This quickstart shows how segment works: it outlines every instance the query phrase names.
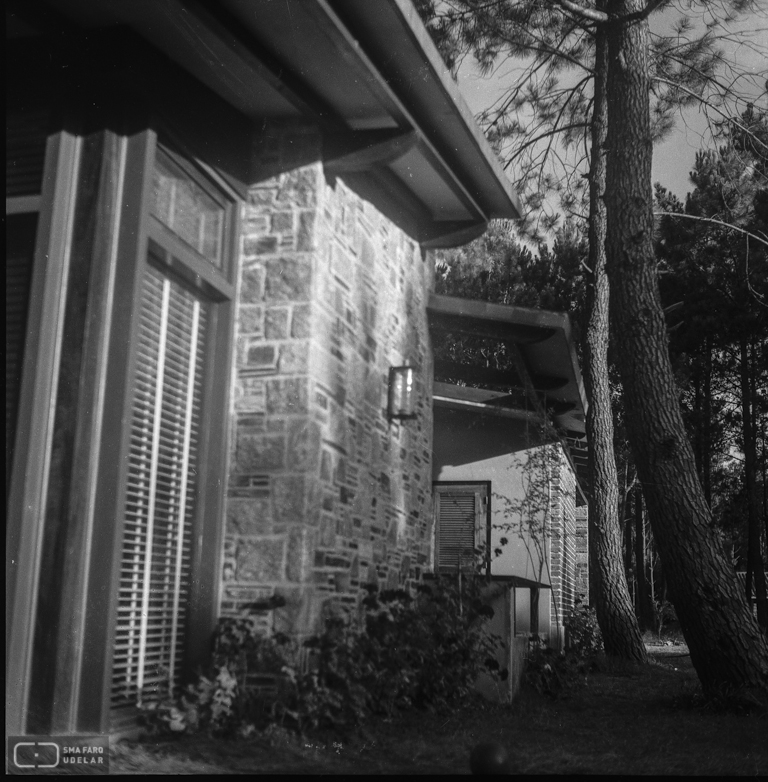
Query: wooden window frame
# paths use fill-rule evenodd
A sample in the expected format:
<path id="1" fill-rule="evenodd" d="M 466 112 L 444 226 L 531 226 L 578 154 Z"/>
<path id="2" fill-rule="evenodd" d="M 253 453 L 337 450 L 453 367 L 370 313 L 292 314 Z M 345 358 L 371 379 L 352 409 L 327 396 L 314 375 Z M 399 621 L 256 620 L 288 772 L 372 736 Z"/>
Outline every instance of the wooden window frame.
<path id="1" fill-rule="evenodd" d="M 62 131 L 49 137 L 46 145 L 43 182 L 40 195 L 15 197 L 7 200 L 7 209 L 25 211 L 36 204 L 39 210 L 22 374 L 17 415 L 16 438 L 7 503 L 6 559 L 10 564 L 7 573 L 7 631 L 6 708 L 8 733 L 23 734 L 26 729 L 32 661 L 32 650 L 41 559 L 48 470 L 50 464 L 55 413 L 52 402 L 57 392 L 59 357 L 61 345 L 81 140 L 73 134 Z"/>
<path id="2" fill-rule="evenodd" d="M 158 146 L 165 150 L 163 133 L 148 129 L 129 140 L 126 193 L 132 193 L 123 221 L 116 285 L 130 305 L 114 308 L 109 369 L 107 375 L 105 420 L 99 466 L 100 484 L 96 502 L 96 518 L 113 520 L 112 529 L 101 529 L 100 536 L 111 549 L 111 557 L 92 558 L 92 583 L 111 585 L 101 596 L 91 589 L 85 637 L 99 639 L 107 651 L 99 662 L 100 698 L 81 698 L 79 728 L 121 732 L 121 726 L 111 724 L 112 643 L 117 620 L 117 603 L 123 535 L 123 518 L 127 481 L 124 469 L 130 449 L 130 422 L 133 396 L 133 377 L 136 365 L 141 289 L 146 264 L 157 264 L 166 274 L 194 288 L 212 302 L 209 327 L 211 335 L 203 372 L 203 409 L 201 413 L 198 472 L 200 479 L 192 538 L 191 581 L 188 601 L 185 667 L 192 668 L 207 658 L 210 635 L 218 615 L 219 579 L 228 457 L 230 368 L 233 354 L 236 255 L 239 226 L 239 194 L 201 165 L 194 167 L 224 192 L 230 204 L 224 233 L 222 271 L 202 262 L 185 263 L 196 252 L 150 214 L 153 173 Z M 150 243 L 164 255 L 162 264 L 150 259 Z"/>

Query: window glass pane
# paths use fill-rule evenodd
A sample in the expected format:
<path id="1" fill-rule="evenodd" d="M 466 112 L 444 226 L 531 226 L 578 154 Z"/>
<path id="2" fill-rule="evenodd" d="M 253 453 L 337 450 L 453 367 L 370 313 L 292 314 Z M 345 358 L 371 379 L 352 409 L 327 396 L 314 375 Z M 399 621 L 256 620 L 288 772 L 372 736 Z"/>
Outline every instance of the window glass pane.
<path id="1" fill-rule="evenodd" d="M 30 286 L 37 221 L 37 213 L 6 215 L 6 423 L 6 485 L 9 478 L 16 425 L 19 392 L 22 371 Z"/>
<path id="2" fill-rule="evenodd" d="M 213 198 L 180 167 L 175 164 L 167 155 L 159 151 L 157 156 L 153 180 L 152 214 L 177 235 L 215 266 L 221 269 L 222 261 L 222 239 L 224 227 L 225 207 Z"/>

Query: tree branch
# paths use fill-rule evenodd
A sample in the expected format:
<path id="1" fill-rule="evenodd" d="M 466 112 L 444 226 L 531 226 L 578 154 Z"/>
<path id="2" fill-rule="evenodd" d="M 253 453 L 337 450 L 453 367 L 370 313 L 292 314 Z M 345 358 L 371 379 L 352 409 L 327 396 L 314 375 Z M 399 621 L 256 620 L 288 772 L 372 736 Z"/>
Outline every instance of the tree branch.
<path id="1" fill-rule="evenodd" d="M 732 124 L 763 147 L 768 149 L 768 145 L 755 134 L 737 120 L 732 117 L 701 95 L 691 90 L 676 82 L 657 76 L 651 76 L 652 80 L 657 82 L 666 84 L 674 89 L 678 89 L 698 100 L 701 104 L 710 108 L 722 116 L 725 122 Z"/>
<path id="2" fill-rule="evenodd" d="M 581 6 L 571 0 L 554 0 L 555 3 L 563 8 L 580 17 L 596 23 L 604 23 L 608 21 L 609 17 L 607 13 L 594 9 Z"/>
<path id="3" fill-rule="evenodd" d="M 747 230 L 732 224 L 714 218 L 691 215 L 683 213 L 661 211 L 659 212 L 654 212 L 654 216 L 662 216 L 677 217 L 715 224 L 734 230 L 747 236 L 759 242 L 768 247 L 768 240 L 765 239 Z"/>
<path id="4" fill-rule="evenodd" d="M 622 21 L 633 21 L 642 20 L 648 17 L 659 8 L 659 7 L 668 2 L 668 0 L 651 0 L 643 10 L 633 14 L 631 14 L 623 18 Z"/>

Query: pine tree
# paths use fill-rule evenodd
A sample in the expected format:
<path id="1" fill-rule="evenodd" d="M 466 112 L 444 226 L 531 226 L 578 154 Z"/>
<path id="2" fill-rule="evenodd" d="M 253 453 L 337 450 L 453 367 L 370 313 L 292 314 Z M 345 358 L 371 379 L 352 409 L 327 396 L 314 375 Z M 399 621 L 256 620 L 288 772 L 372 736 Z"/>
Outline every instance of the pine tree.
<path id="1" fill-rule="evenodd" d="M 606 155 L 606 267 L 610 286 L 613 323 L 620 345 L 620 365 L 628 411 L 628 431 L 669 587 L 698 674 L 706 689 L 724 684 L 764 689 L 768 684 L 768 645 L 752 619 L 711 527 L 711 515 L 696 474 L 695 460 L 681 418 L 668 351 L 666 325 L 658 291 L 653 243 L 653 221 L 650 170 L 653 139 L 669 125 L 675 105 L 700 98 L 715 81 L 714 24 L 703 35 L 686 42 L 660 39 L 653 47 L 647 17 L 671 4 L 665 0 L 609 0 L 599 5 L 560 0 L 552 2 L 487 2 L 454 0 L 433 30 L 454 60 L 467 43 L 482 64 L 491 65 L 504 47 L 510 55 L 534 54 L 528 75 L 543 74 L 543 82 L 514 89 L 509 102 L 501 106 L 491 137 L 502 150 L 504 140 L 524 134 L 526 119 L 507 119 L 507 111 L 533 105 L 541 109 L 533 131 L 545 145 L 539 164 L 556 155 L 550 139 L 562 131 L 566 151 L 582 138 L 590 105 L 585 78 L 561 89 L 558 74 L 569 67 L 605 72 L 608 109 Z M 557 178 L 531 166 L 525 167 L 523 183 L 532 170 L 539 188 L 530 188 L 529 206 L 543 201 L 548 187 L 558 188 Z M 606 63 L 590 65 L 589 54 L 596 29 L 606 36 L 608 54 Z M 744 10 L 749 0 L 733 0 L 729 3 L 701 3 L 707 12 Z M 573 188 L 564 206 L 578 205 L 578 188 Z M 533 139 L 519 144 L 521 150 L 536 149 Z M 590 217 L 598 220 L 594 200 L 590 204 Z M 651 112 L 652 85 L 656 99 Z"/>
<path id="2" fill-rule="evenodd" d="M 688 423 L 694 445 L 698 471 L 713 509 L 724 504 L 723 498 L 712 494 L 712 459 L 709 451 L 718 451 L 720 465 L 735 461 L 730 454 L 735 447 L 744 455 L 738 473 L 745 507 L 738 509 L 745 523 L 744 551 L 736 550 L 734 555 L 747 565 L 747 598 L 756 595 L 760 625 L 768 626 L 768 610 L 761 541 L 765 527 L 759 494 L 758 471 L 761 459 L 757 443 L 768 420 L 768 367 L 765 362 L 768 345 L 768 248 L 758 240 L 768 240 L 762 221 L 762 204 L 768 193 L 768 119 L 750 107 L 732 124 L 724 125 L 720 149 L 699 152 L 690 178 L 695 187 L 684 205 L 657 187 L 657 201 L 666 215 L 661 219 L 657 252 L 668 270 L 661 293 L 681 302 L 676 314 L 680 327 L 673 334 L 671 349 L 679 365 L 678 376 L 689 411 Z M 719 432 L 719 450 L 713 442 L 712 432 Z M 742 518 L 732 520 L 740 528 Z"/>
<path id="3" fill-rule="evenodd" d="M 694 455 L 683 424 L 667 343 L 667 328 L 659 294 L 653 240 L 654 228 L 651 170 L 652 142 L 649 101 L 651 68 L 648 17 L 655 7 L 641 0 L 609 0 L 604 21 L 608 36 L 608 121 L 606 203 L 608 208 L 606 245 L 614 322 L 623 346 L 619 360 L 628 409 L 628 431 L 670 593 L 699 678 L 706 690 L 725 684 L 762 691 L 768 690 L 768 643 L 752 617 L 712 523 L 711 513 L 697 476 Z"/>

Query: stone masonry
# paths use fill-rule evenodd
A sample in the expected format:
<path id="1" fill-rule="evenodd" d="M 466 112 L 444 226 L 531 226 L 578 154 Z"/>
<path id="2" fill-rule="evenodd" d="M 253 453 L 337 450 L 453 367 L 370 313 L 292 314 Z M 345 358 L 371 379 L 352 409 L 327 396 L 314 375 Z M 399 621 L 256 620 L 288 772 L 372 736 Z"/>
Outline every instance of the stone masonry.
<path id="1" fill-rule="evenodd" d="M 316 631 L 325 612 L 346 605 L 354 610 L 365 584 L 404 588 L 418 581 L 429 560 L 431 535 L 431 371 L 425 300 L 431 280 L 429 266 L 416 243 L 339 180 L 327 180 L 322 167 L 320 139 L 311 128 L 288 126 L 265 131 L 256 154 L 265 176 L 250 190 L 243 221 L 237 325 L 236 377 L 221 602 L 221 614 L 234 615 L 253 602 L 279 595 L 286 605 L 265 615 L 264 627 L 302 636 Z M 386 416 L 388 368 L 405 364 L 417 367 L 418 418 L 391 423 Z"/>

